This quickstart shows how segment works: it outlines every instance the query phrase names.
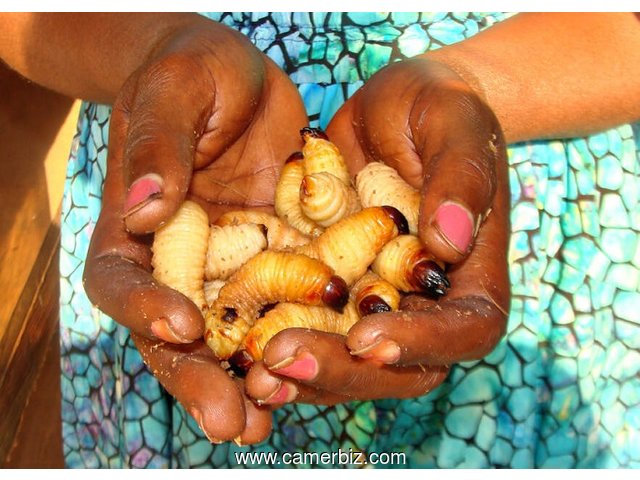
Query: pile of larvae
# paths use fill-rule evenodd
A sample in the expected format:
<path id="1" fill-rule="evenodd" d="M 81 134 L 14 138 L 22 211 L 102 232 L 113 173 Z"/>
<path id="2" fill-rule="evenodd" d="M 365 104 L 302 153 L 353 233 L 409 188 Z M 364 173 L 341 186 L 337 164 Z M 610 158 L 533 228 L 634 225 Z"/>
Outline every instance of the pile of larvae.
<path id="1" fill-rule="evenodd" d="M 205 319 L 205 341 L 219 359 L 228 363 L 234 373 L 245 371 L 256 361 L 261 360 L 264 346 L 277 333 L 287 328 L 298 327 L 345 335 L 363 315 L 398 310 L 402 293 L 416 292 L 436 298 L 445 294 L 449 284 L 442 265 L 424 248 L 417 236 L 420 193 L 405 182 L 393 168 L 378 162 L 369 163 L 352 179 L 341 153 L 321 129 L 305 128 L 300 132 L 304 142 L 303 150 L 290 156 L 282 169 L 275 192 L 275 215 L 251 210 L 232 211 L 224 214 L 211 226 L 207 214 L 196 202 L 186 201 L 174 217 L 155 233 L 152 262 L 154 278 L 185 295 L 200 308 Z"/>

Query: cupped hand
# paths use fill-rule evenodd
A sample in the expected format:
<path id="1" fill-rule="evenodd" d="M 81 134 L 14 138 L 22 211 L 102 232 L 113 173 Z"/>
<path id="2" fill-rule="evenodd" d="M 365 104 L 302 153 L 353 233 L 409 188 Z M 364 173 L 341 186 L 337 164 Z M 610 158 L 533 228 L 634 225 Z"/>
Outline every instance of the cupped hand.
<path id="1" fill-rule="evenodd" d="M 146 62 L 132 74 L 123 87 L 113 107 L 109 136 L 108 169 L 103 196 L 102 211 L 91 241 L 84 274 L 86 291 L 94 304 L 132 332 L 132 336 L 146 363 L 167 390 L 177 398 L 194 417 L 212 441 L 236 440 L 245 443 L 260 441 L 269 434 L 271 426 L 270 411 L 258 408 L 245 398 L 243 385 L 229 377 L 202 342 L 204 323 L 200 310 L 183 295 L 155 281 L 151 273 L 150 234 L 170 218 L 186 197 L 195 200 L 207 210 L 212 221 L 226 209 L 253 208 L 271 208 L 280 167 L 292 151 L 300 149 L 299 130 L 307 124 L 306 113 L 296 88 L 280 70 L 242 35 L 214 22 L 198 18 L 192 24 L 179 30 L 156 46 Z"/>
<path id="2" fill-rule="evenodd" d="M 499 124 L 490 108 L 472 88 L 446 65 L 422 57 L 389 65 L 372 77 L 338 112 L 327 128 L 328 137 L 338 145 L 354 174 L 370 161 L 382 161 L 395 168 L 408 183 L 421 190 L 422 195 L 419 222 L 419 237 L 430 252 L 449 265 L 448 272 L 451 288 L 446 296 L 437 300 L 418 295 L 406 296 L 400 311 L 369 315 L 354 325 L 346 337 L 296 329 L 287 330 L 274 337 L 265 348 L 263 363 L 256 365 L 247 377 L 247 392 L 264 404 L 279 404 L 293 401 L 331 404 L 353 399 L 402 398 L 418 396 L 436 387 L 445 379 L 450 365 L 456 362 L 481 358 L 491 351 L 505 332 L 510 297 L 507 258 L 509 227 L 509 195 L 505 144 Z"/>

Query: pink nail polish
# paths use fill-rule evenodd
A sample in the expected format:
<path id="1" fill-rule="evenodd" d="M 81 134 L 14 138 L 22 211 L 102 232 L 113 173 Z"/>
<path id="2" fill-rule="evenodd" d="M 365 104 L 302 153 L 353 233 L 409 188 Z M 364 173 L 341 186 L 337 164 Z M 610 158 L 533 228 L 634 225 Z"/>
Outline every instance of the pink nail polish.
<path id="1" fill-rule="evenodd" d="M 145 202 L 152 199 L 160 194 L 162 190 L 161 189 L 162 180 L 160 176 L 156 174 L 147 174 L 134 182 L 130 187 L 126 198 L 124 207 L 125 215 L 128 215 L 136 211 L 143 206 Z"/>
<path id="2" fill-rule="evenodd" d="M 290 364 L 282 368 L 271 370 L 275 373 L 300 380 L 311 380 L 318 374 L 318 366 L 317 361 L 313 355 L 307 352 L 303 352 L 295 357 L 295 360 Z"/>
<path id="3" fill-rule="evenodd" d="M 438 209 L 436 213 L 436 223 L 439 230 L 448 242 L 457 250 L 461 253 L 465 253 L 468 249 L 472 241 L 474 229 L 474 223 L 471 215 L 466 209 L 459 205 L 454 203 L 444 203 Z"/>

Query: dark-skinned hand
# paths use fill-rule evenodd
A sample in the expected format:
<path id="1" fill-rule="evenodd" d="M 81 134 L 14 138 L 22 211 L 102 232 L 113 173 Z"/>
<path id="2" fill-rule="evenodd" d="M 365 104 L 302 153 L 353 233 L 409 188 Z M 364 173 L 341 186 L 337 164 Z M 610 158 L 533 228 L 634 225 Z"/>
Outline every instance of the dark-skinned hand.
<path id="1" fill-rule="evenodd" d="M 277 179 L 281 166 L 291 152 L 300 149 L 301 141 L 298 132 L 308 121 L 299 93 L 283 72 L 239 33 L 213 22 L 198 20 L 197 24 L 163 40 L 148 59 L 125 83 L 114 105 L 110 126 L 108 168 L 101 215 L 92 238 L 84 275 L 87 293 L 94 304 L 132 332 L 132 337 L 144 360 L 163 386 L 185 407 L 212 442 L 236 439 L 243 443 L 254 443 L 267 437 L 271 430 L 271 411 L 258 407 L 245 396 L 243 382 L 230 378 L 201 340 L 205 324 L 198 308 L 181 294 L 155 281 L 151 273 L 150 234 L 169 219 L 187 197 L 201 203 L 214 221 L 224 210 L 246 208 L 271 208 Z"/>
<path id="2" fill-rule="evenodd" d="M 423 192 L 418 235 L 430 252 L 450 265 L 448 272 L 451 287 L 447 295 L 437 301 L 418 295 L 409 295 L 404 300 L 400 311 L 369 315 L 353 326 L 347 337 L 299 329 L 286 330 L 275 336 L 266 346 L 263 362 L 255 365 L 246 378 L 247 392 L 261 403 L 275 405 L 291 402 L 330 404 L 356 399 L 407 398 L 421 395 L 436 387 L 445 379 L 451 363 L 482 358 L 493 349 L 505 331 L 510 296 L 507 263 L 509 224 L 509 197 L 506 152 L 501 128 L 490 108 L 473 89 L 446 65 L 423 58 L 416 58 L 390 65 L 377 73 L 343 105 L 327 128 L 328 136 L 340 149 L 354 175 L 369 161 L 382 161 L 395 168 L 406 181 Z"/>

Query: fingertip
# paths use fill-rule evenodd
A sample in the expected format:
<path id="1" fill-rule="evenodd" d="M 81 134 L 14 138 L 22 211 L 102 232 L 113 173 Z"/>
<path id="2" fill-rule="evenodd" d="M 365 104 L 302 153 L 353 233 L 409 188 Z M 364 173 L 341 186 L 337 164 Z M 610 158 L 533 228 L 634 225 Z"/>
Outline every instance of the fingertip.
<path id="1" fill-rule="evenodd" d="M 224 440 L 217 437 L 212 434 L 212 430 L 208 428 L 205 424 L 205 417 L 203 413 L 200 409 L 196 407 L 192 407 L 188 412 L 198 425 L 200 429 L 210 443 L 215 444 L 220 444 L 224 443 Z"/>
<path id="2" fill-rule="evenodd" d="M 150 328 L 153 334 L 160 339 L 172 343 L 189 343 L 191 340 L 183 337 L 175 332 L 166 318 L 161 318 L 152 322 Z"/>
<path id="3" fill-rule="evenodd" d="M 311 381 L 318 375 L 319 369 L 318 359 L 311 353 L 307 351 L 298 351 L 294 358 L 287 357 L 276 364 L 269 367 L 271 371 L 277 374 L 304 381 Z"/>
<path id="4" fill-rule="evenodd" d="M 423 212 L 420 228 L 420 237 L 431 254 L 440 260 L 452 264 L 457 263 L 467 257 L 471 250 L 478 230 L 479 219 L 475 219 L 469 209 L 460 202 L 444 200 L 430 216 L 428 212 Z"/>
<path id="5" fill-rule="evenodd" d="M 179 179 L 176 185 L 163 179 L 158 173 L 148 173 L 135 180 L 128 189 L 123 208 L 123 217 L 127 231 L 134 234 L 147 234 L 155 231 L 177 212 L 185 197 L 184 189 L 179 186 L 189 183 L 184 179 Z"/>
<path id="6" fill-rule="evenodd" d="M 244 396 L 236 384 L 220 366 L 219 362 L 203 342 L 196 342 L 186 345 L 177 345 L 154 341 L 132 332 L 132 338 L 146 365 L 163 386 L 185 409 L 212 443 L 219 443 L 232 440 L 240 435 L 245 430 L 245 413 Z"/>
<path id="7" fill-rule="evenodd" d="M 374 341 L 356 350 L 350 350 L 350 354 L 365 359 L 377 361 L 384 364 L 395 364 L 400 359 L 401 353 L 400 346 L 395 341 L 381 337 L 377 337 Z"/>
<path id="8" fill-rule="evenodd" d="M 159 194 L 124 216 L 125 229 L 130 233 L 138 235 L 146 235 L 154 232 L 171 218 L 178 210 L 181 200 L 177 199 L 174 201 L 164 197 L 163 194 Z"/>
<path id="9" fill-rule="evenodd" d="M 163 181 L 159 174 L 149 173 L 135 180 L 128 189 L 124 205 L 124 212 L 125 217 L 136 212 L 142 208 L 148 203 L 159 197 L 162 192 Z"/>
<path id="10" fill-rule="evenodd" d="M 259 362 L 250 369 L 245 380 L 245 388 L 247 395 L 253 399 L 260 405 L 279 405 L 293 401 L 297 395 L 297 390 L 294 384 L 278 377 L 265 366 L 263 362 Z"/>
<path id="11" fill-rule="evenodd" d="M 270 369 L 282 363 L 283 359 L 293 359 L 299 348 L 305 345 L 305 340 L 308 340 L 304 329 L 294 328 L 289 328 L 277 333 L 277 334 L 267 342 L 263 351 L 263 361 L 264 367 Z"/>
<path id="12" fill-rule="evenodd" d="M 269 372 L 262 361 L 255 363 L 247 373 L 244 382 L 245 391 L 248 396 L 260 403 L 271 395 L 279 386 L 279 380 Z"/>
<path id="13" fill-rule="evenodd" d="M 162 317 L 154 321 L 150 325 L 150 329 L 153 335 L 162 340 L 172 343 L 190 343 L 202 337 L 204 329 L 204 322 L 197 318 L 189 316 L 188 320 L 181 316 L 170 318 Z"/>
<path id="14" fill-rule="evenodd" d="M 198 366 L 194 364 L 193 373 L 187 375 L 181 381 L 180 394 L 193 400 L 188 411 L 194 418 L 203 432 L 212 443 L 220 443 L 226 441 L 231 441 L 240 436 L 246 427 L 246 410 L 243 395 L 239 386 L 232 381 L 224 371 L 216 369 L 215 375 L 210 375 L 213 373 L 208 365 Z M 198 373 L 209 374 L 209 376 L 196 376 Z M 216 382 L 217 375 L 221 381 Z M 203 382 L 209 385 L 203 386 Z"/>
<path id="15" fill-rule="evenodd" d="M 204 319 L 201 312 L 191 300 L 174 290 L 164 286 L 153 289 L 149 288 L 140 290 L 130 297 L 123 321 L 132 330 L 172 343 L 190 343 L 202 337 L 205 329 Z"/>
<path id="16" fill-rule="evenodd" d="M 187 412 L 193 417 L 203 433 L 211 443 L 218 444 L 228 441 L 232 441 L 240 436 L 245 429 L 246 423 L 244 404 L 237 391 L 239 397 L 232 402 L 229 402 L 224 406 L 200 403 L 201 404 L 191 406 Z"/>
<path id="17" fill-rule="evenodd" d="M 386 331 L 385 325 L 393 327 L 394 323 L 393 319 L 397 316 L 397 312 L 384 312 L 386 313 L 373 314 L 362 319 L 353 326 L 348 333 L 345 342 L 349 352 L 352 356 L 370 360 L 374 360 L 384 364 L 394 364 L 398 362 L 402 355 L 402 350 L 397 342 L 392 337 L 392 332 Z"/>
<path id="18" fill-rule="evenodd" d="M 169 311 L 169 319 L 172 330 L 180 338 L 186 341 L 193 341 L 202 337 L 205 329 L 205 324 L 203 316 L 199 309 L 190 301 L 185 301 L 185 308 Z"/>
<path id="19" fill-rule="evenodd" d="M 271 435 L 272 429 L 272 414 L 270 406 L 258 406 L 248 398 L 245 398 L 246 424 L 245 428 L 241 435 L 233 440 L 239 446 L 250 445 L 260 443 L 265 440 Z"/>
<path id="20" fill-rule="evenodd" d="M 473 239 L 475 228 L 475 222 L 469 210 L 459 203 L 448 201 L 441 204 L 435 213 L 433 222 L 435 227 L 442 236 L 444 240 L 448 243 L 459 253 L 463 255 L 469 250 Z"/>

